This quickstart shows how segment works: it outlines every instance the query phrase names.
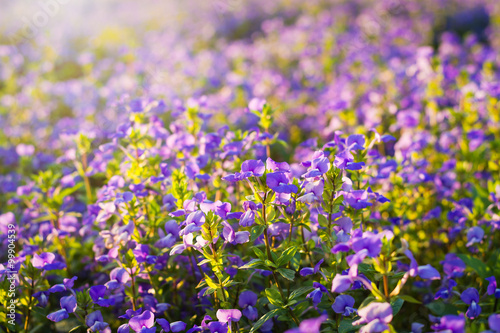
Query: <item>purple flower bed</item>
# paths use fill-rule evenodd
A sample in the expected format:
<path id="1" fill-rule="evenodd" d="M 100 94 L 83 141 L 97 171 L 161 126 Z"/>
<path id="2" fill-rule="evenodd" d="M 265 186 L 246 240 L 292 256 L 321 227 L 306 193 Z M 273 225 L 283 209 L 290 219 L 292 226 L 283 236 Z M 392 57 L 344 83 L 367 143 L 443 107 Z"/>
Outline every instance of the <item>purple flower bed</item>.
<path id="1" fill-rule="evenodd" d="M 90 43 L 81 36 L 52 45 L 41 35 L 0 44 L 0 231 L 0 302 L 5 310 L 0 316 L 0 332 L 221 332 L 340 332 L 500 332 L 500 288 L 496 285 L 500 275 L 500 62 L 500 4 L 495 1 L 257 1 L 223 2 L 223 9 L 207 12 L 188 1 L 192 15 L 176 32 L 155 25 L 104 33 Z"/>

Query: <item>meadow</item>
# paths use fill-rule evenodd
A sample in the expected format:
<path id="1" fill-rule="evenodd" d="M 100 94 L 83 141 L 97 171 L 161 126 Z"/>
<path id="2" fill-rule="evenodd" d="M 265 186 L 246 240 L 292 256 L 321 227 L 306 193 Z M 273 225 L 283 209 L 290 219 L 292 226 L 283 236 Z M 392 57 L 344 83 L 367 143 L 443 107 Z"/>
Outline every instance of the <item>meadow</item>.
<path id="1" fill-rule="evenodd" d="M 0 26 L 0 304 L 0 332 L 204 333 L 434 332 L 453 333 L 500 332 L 500 248 L 500 2 L 493 0 L 277 0 L 219 0 L 175 2 L 105 0 L 96 5 L 76 0 L 44 0 L 23 15 L 15 5 L 5 7 L 11 22 Z"/>

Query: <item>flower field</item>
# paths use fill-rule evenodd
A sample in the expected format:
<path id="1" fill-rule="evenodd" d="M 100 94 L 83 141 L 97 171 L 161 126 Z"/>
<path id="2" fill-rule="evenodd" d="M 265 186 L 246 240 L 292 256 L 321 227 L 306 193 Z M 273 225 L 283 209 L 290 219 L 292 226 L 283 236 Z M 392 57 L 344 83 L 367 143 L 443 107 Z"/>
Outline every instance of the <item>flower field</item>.
<path id="1" fill-rule="evenodd" d="M 0 238 L 0 332 L 99 332 L 103 333 L 202 332 L 208 333 L 431 332 L 455 333 L 500 332 L 500 167 L 500 2 L 493 0 L 286 0 L 128 1 L 104 0 L 96 5 L 78 0 L 45 0 L 33 5 L 26 15 L 14 4 L 5 7 L 11 18 L 0 26 Z"/>

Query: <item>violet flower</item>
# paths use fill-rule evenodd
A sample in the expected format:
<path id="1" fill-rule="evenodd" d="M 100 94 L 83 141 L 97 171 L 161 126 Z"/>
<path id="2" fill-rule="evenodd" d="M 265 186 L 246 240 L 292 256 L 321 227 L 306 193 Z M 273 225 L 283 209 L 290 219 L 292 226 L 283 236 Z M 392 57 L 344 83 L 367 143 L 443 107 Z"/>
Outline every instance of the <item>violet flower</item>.
<path id="1" fill-rule="evenodd" d="M 439 273 L 435 268 L 428 264 L 428 265 L 419 266 L 418 269 L 418 276 L 422 278 L 423 279 L 436 280 L 441 278 L 440 274 Z"/>
<path id="2" fill-rule="evenodd" d="M 39 255 L 35 253 L 32 259 L 31 258 L 31 262 L 35 268 L 46 270 L 56 270 L 63 269 L 67 266 L 64 263 L 56 261 L 56 257 L 53 253 L 49 252 L 44 252 Z"/>
<path id="3" fill-rule="evenodd" d="M 476 227 L 478 226 L 470 228 L 467 232 L 467 242 L 466 246 L 469 247 L 475 243 L 477 243 L 481 242 L 484 236 L 484 230 L 480 227 Z"/>
<path id="4" fill-rule="evenodd" d="M 495 276 L 492 276 L 485 279 L 489 282 L 489 284 L 487 288 L 487 294 L 490 295 L 494 295 L 496 299 L 497 298 L 500 298 L 500 288 L 497 287 L 497 284 Z"/>
<path id="5" fill-rule="evenodd" d="M 187 325 L 187 324 L 181 321 L 178 321 L 170 323 L 170 327 L 171 331 L 175 333 L 177 332 L 181 332 L 185 330 Z"/>
<path id="6" fill-rule="evenodd" d="M 94 303 L 99 305 L 100 306 L 104 307 L 108 307 L 115 304 L 115 299 L 111 298 L 112 299 L 105 299 L 106 291 L 107 290 L 106 286 L 102 285 L 95 285 L 97 286 L 92 286 L 89 290 L 89 294 Z"/>
<path id="7" fill-rule="evenodd" d="M 306 297 L 307 298 L 311 298 L 314 306 L 317 307 L 317 306 L 321 301 L 323 294 L 328 292 L 327 288 L 322 285 L 322 284 L 317 282 L 313 282 L 313 286 L 315 289 L 309 293 Z"/>
<path id="8" fill-rule="evenodd" d="M 393 315 L 392 308 L 389 303 L 381 303 L 373 302 L 363 308 L 358 310 L 359 319 L 352 323 L 352 325 L 358 325 L 365 324 L 367 325 L 360 329 L 360 333 L 382 332 L 383 331 L 389 329 L 388 324 L 392 321 Z"/>
<path id="9" fill-rule="evenodd" d="M 500 333 L 500 314 L 493 314 L 489 316 L 488 321 L 489 326 L 490 330 L 485 332 L 498 333 Z"/>
<path id="10" fill-rule="evenodd" d="M 302 277 L 318 273 L 319 271 L 325 278 L 325 280 L 327 280 L 323 273 L 320 271 L 320 267 L 321 265 L 324 261 L 324 259 L 322 259 L 318 261 L 318 263 L 313 267 L 315 268 L 310 267 L 306 267 L 301 269 L 299 273 Z"/>
<path id="11" fill-rule="evenodd" d="M 90 331 L 92 332 L 111 333 L 111 331 L 109 327 L 109 323 L 104 322 L 103 316 L 99 310 L 91 313 L 86 316 L 85 321 L 86 325 L 88 326 Z"/>
<path id="12" fill-rule="evenodd" d="M 446 333 L 465 333 L 465 319 L 462 314 L 461 316 L 455 315 L 447 315 L 440 318 L 440 322 L 431 328 L 437 332 Z"/>
<path id="13" fill-rule="evenodd" d="M 363 209 L 367 207 L 372 206 L 372 203 L 368 202 L 368 192 L 365 190 L 353 190 L 350 192 L 344 192 L 344 201 L 350 206 L 356 209 Z"/>
<path id="14" fill-rule="evenodd" d="M 328 316 L 324 315 L 320 316 L 321 317 L 303 320 L 300 324 L 298 328 L 296 328 L 285 331 L 285 333 L 319 333 L 322 323 L 328 319 Z"/>
<path id="15" fill-rule="evenodd" d="M 466 289 L 461 295 L 461 300 L 465 303 L 469 305 L 469 307 L 466 313 L 467 317 L 471 319 L 475 319 L 479 316 L 481 312 L 481 308 L 478 303 L 479 303 L 479 294 L 477 290 L 477 289 L 471 287 L 471 288 Z"/>
<path id="16" fill-rule="evenodd" d="M 129 320 L 129 324 L 130 328 L 134 330 L 135 332 L 146 333 L 152 333 L 156 331 L 156 328 L 153 327 L 155 323 L 155 320 L 154 315 L 151 311 L 147 310 L 140 315 L 135 316 L 133 317 Z"/>
<path id="17" fill-rule="evenodd" d="M 258 316 L 258 311 L 256 307 L 255 306 L 257 302 L 257 295 L 252 291 L 248 290 L 242 292 L 239 297 L 238 304 L 242 309 L 243 309 L 242 314 L 251 321 L 253 321 L 257 320 Z"/>
<path id="18" fill-rule="evenodd" d="M 52 293 L 61 292 L 71 289 L 74 285 L 74 281 L 77 280 L 77 276 L 75 276 L 70 279 L 64 278 L 63 280 L 63 284 L 57 284 L 48 289 L 48 292 Z"/>
<path id="19" fill-rule="evenodd" d="M 269 188 L 278 193 L 296 193 L 298 190 L 297 186 L 293 184 L 289 184 L 289 180 L 287 176 L 284 172 L 276 172 L 272 173 L 268 173 L 266 177 L 266 183 Z"/>
<path id="20" fill-rule="evenodd" d="M 238 322 L 240 319 L 242 315 L 241 311 L 237 309 L 219 309 L 216 314 L 217 317 L 219 321 L 223 323 L 234 322 Z"/>
<path id="21" fill-rule="evenodd" d="M 443 266 L 443 270 L 449 279 L 450 278 L 454 278 L 461 277 L 465 271 L 466 267 L 465 263 L 457 256 L 453 253 L 449 253 L 445 255 L 445 260 L 440 262 Z"/>
<path id="22" fill-rule="evenodd" d="M 344 316 L 349 316 L 354 313 L 356 313 L 357 310 L 353 308 L 354 304 L 355 304 L 355 300 L 352 296 L 348 295 L 340 295 L 335 298 L 334 304 L 333 302 L 332 308 L 335 313 L 341 314 Z"/>

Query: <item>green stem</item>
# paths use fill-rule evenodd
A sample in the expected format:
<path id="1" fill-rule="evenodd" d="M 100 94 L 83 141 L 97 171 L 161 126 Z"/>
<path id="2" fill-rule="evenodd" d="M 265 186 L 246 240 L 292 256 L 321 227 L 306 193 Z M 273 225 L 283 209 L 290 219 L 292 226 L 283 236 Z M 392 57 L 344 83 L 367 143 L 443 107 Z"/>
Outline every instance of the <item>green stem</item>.
<path id="1" fill-rule="evenodd" d="M 268 235 L 267 223 L 266 206 L 267 205 L 263 204 L 262 212 L 262 216 L 264 221 L 265 226 L 264 233 L 265 243 L 268 260 L 274 263 L 273 256 L 272 258 L 270 247 Z M 283 303 L 287 303 L 287 299 L 284 294 L 281 286 L 277 277 L 274 267 L 271 267 L 272 276 L 278 289 L 283 302 Z M 289 306 L 288 310 L 293 320 L 298 327 L 300 322 L 293 311 Z M 264 196 L 264 204 L 267 196 L 267 192 Z"/>
<path id="2" fill-rule="evenodd" d="M 131 274 L 131 278 L 132 296 L 132 305 L 133 311 L 136 311 L 136 303 L 135 286 L 135 275 L 133 274 Z"/>
<path id="3" fill-rule="evenodd" d="M 25 332 L 29 332 L 29 327 L 31 311 L 31 305 L 34 287 L 34 278 L 35 277 L 31 276 L 31 283 L 29 293 L 29 297 L 27 307 L 27 313 L 25 321 L 24 328 Z"/>
<path id="4" fill-rule="evenodd" d="M 92 193 L 90 182 L 88 176 L 86 175 L 87 167 L 87 156 L 85 152 L 82 156 L 82 177 L 83 177 L 86 190 L 86 192 L 87 200 L 89 204 L 93 202 Z"/>
<path id="5" fill-rule="evenodd" d="M 225 293 L 220 276 L 222 272 L 219 266 L 218 260 L 217 251 L 214 246 L 213 242 L 213 238 L 211 225 L 210 224 L 208 228 L 210 239 L 210 246 L 216 265 L 213 269 L 215 268 L 214 272 L 217 277 L 219 282 L 219 286 L 221 290 L 222 298 L 223 302 L 227 301 Z"/>

